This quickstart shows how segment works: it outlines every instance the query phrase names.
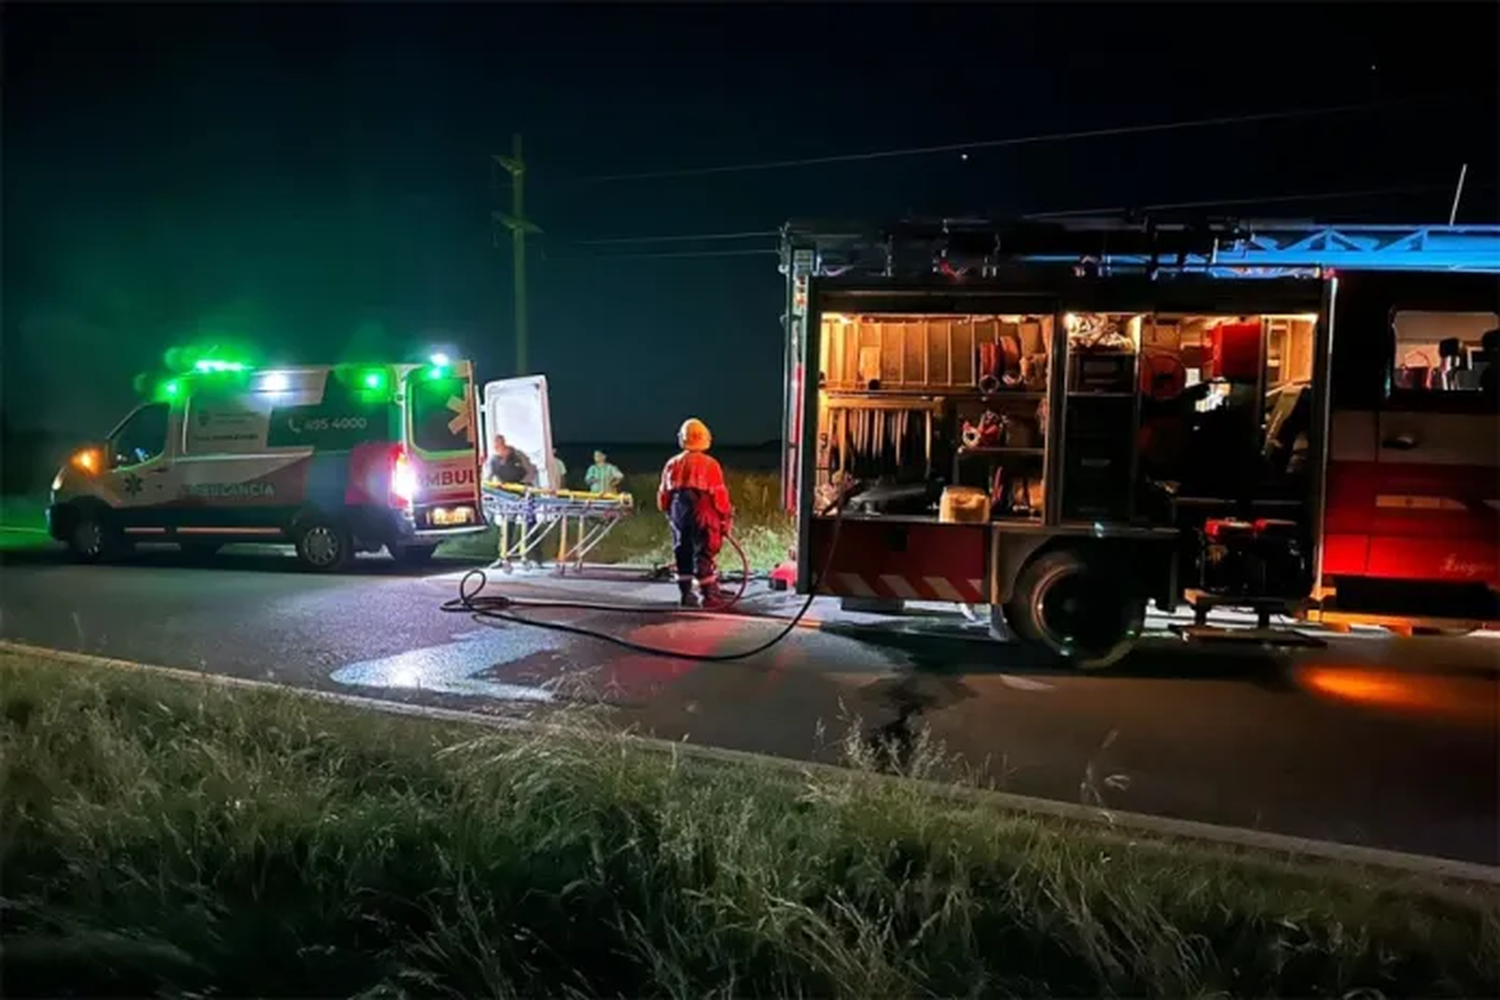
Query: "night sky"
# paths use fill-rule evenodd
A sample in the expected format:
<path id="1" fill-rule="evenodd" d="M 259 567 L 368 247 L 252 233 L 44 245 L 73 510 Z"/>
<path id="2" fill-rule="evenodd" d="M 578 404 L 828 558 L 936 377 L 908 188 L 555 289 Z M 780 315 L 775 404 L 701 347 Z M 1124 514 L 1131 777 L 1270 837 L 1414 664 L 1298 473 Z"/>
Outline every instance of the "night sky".
<path id="1" fill-rule="evenodd" d="M 600 239 L 771 231 L 789 217 L 855 218 L 1033 212 L 1400 189 L 1394 192 L 1232 207 L 1250 216 L 1425 222 L 1444 218 L 1461 163 L 1470 163 L 1463 221 L 1496 221 L 1496 4 L 1193 5 L 618 6 L 182 4 L 161 7 L 9 4 L 5 7 L 3 415 L 9 428 L 99 437 L 133 402 L 130 380 L 175 344 L 217 339 L 255 343 L 265 361 L 329 362 L 354 355 L 405 358 L 437 342 L 474 358 L 488 378 L 512 373 L 510 246 L 493 247 L 489 212 L 509 205 L 488 158 L 526 136 L 529 214 L 547 232 L 530 251 L 532 368 L 550 377 L 557 438 L 575 442 L 667 439 L 690 411 L 710 421 L 721 441 L 758 442 L 779 434 L 782 287 L 774 256 L 721 253 L 770 249 L 774 239 L 598 244 Z M 787 168 L 607 181 L 592 178 L 1370 102 L 1392 106 L 1326 117 Z"/>

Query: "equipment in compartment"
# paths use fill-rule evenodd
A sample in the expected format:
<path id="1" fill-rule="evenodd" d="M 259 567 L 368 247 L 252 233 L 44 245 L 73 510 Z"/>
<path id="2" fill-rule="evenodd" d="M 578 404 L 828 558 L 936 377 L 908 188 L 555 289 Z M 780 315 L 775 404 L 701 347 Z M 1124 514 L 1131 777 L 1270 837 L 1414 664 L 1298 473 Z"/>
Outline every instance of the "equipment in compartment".
<path id="1" fill-rule="evenodd" d="M 1291 598 L 1306 594 L 1311 584 L 1311 554 L 1302 530 L 1294 521 L 1262 519 L 1252 522 L 1229 518 L 1208 519 L 1199 535 L 1198 564 L 1201 590 L 1210 595 L 1251 599 L 1266 598 Z"/>
<path id="2" fill-rule="evenodd" d="M 1233 382 L 1255 383 L 1260 376 L 1261 358 L 1262 324 L 1259 320 L 1251 322 L 1224 322 L 1214 327 L 1206 334 L 1212 377 Z"/>
<path id="3" fill-rule="evenodd" d="M 856 479 L 867 480 L 886 478 L 909 480 L 928 477 L 930 469 L 930 446 L 928 438 L 928 415 L 923 410 L 855 407 L 829 403 L 831 431 L 828 466 Z"/>
<path id="4" fill-rule="evenodd" d="M 984 314 L 887 314 L 829 313 L 822 316 L 819 367 L 823 386 L 831 390 L 874 392 L 911 392 L 1000 391 L 1019 388 L 1039 390 L 1045 387 L 1047 344 L 1045 317 Z"/>
<path id="5" fill-rule="evenodd" d="M 850 513 L 873 515 L 930 514 L 932 490 L 928 483 L 902 485 L 884 485 L 878 484 L 865 488 L 856 486 L 845 502 L 845 510 Z M 828 492 L 826 505 L 836 503 L 839 495 L 836 488 Z"/>
<path id="6" fill-rule="evenodd" d="M 1045 505 L 1045 478 L 1038 473 L 1013 473 L 1003 465 L 996 467 L 992 476 L 990 490 L 991 510 L 999 516 L 1021 517 L 1041 516 Z"/>
<path id="7" fill-rule="evenodd" d="M 1127 330 L 1133 331 L 1138 324 L 1138 318 L 1091 314 L 1068 314 L 1065 318 L 1068 331 L 1069 368 L 1068 373 L 1068 391 L 1076 393 L 1128 393 L 1134 391 L 1136 379 L 1136 340 Z"/>
<path id="8" fill-rule="evenodd" d="M 995 341 L 978 343 L 978 374 L 977 387 L 982 393 L 991 394 L 999 391 L 1003 388 L 1021 388 L 1025 382 L 1028 357 L 1023 355 L 1019 334 L 1001 332 Z"/>
<path id="9" fill-rule="evenodd" d="M 846 511 L 858 515 L 929 514 L 939 508 L 939 494 L 944 486 L 968 487 L 989 498 L 996 469 L 1005 468 L 1006 492 L 984 511 L 1012 516 L 1041 517 L 1039 480 L 1043 472 L 1051 321 L 1050 316 L 978 314 L 824 313 L 820 327 L 818 447 L 819 487 L 855 483 Z"/>
<path id="10" fill-rule="evenodd" d="M 1074 353 L 1071 359 L 1069 389 L 1073 392 L 1106 393 L 1123 393 L 1132 391 L 1134 380 L 1135 354 L 1113 350 L 1102 351 L 1082 351 Z"/>
<path id="11" fill-rule="evenodd" d="M 939 510 L 939 520 L 943 523 L 984 523 L 989 520 L 991 512 L 991 500 L 984 490 L 969 487 L 949 486 L 942 493 Z"/>
<path id="12" fill-rule="evenodd" d="M 969 449 L 1002 447 L 1005 442 L 1005 419 L 987 408 L 977 422 L 963 420 L 960 436 L 963 446 Z"/>
<path id="13" fill-rule="evenodd" d="M 1069 314 L 1064 319 L 1068 337 L 1067 391 L 1060 457 L 1060 511 L 1064 520 L 1129 521 L 1135 514 L 1139 371 L 1137 363 L 1143 316 L 1132 314 Z"/>
<path id="14" fill-rule="evenodd" d="M 1021 450 L 1042 449 L 1044 442 L 1047 416 L 1045 398 L 1035 405 L 1033 413 L 1008 411 L 1000 412 L 999 404 L 985 407 L 976 418 L 971 407 L 960 406 L 956 416 L 959 426 L 959 441 L 966 452 L 1000 449 Z M 1027 402 L 1023 398 L 1009 402 Z"/>

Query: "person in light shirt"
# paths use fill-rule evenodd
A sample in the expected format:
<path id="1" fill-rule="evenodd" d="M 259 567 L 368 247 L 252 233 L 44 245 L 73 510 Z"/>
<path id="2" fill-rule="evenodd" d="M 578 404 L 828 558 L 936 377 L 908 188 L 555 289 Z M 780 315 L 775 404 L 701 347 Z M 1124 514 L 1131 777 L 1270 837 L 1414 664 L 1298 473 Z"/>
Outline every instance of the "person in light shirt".
<path id="1" fill-rule="evenodd" d="M 556 490 L 562 490 L 566 489 L 567 466 L 554 448 L 550 465 L 551 469 L 552 488 Z"/>
<path id="2" fill-rule="evenodd" d="M 623 474 L 619 468 L 608 461 L 606 453 L 597 449 L 593 454 L 593 464 L 587 469 L 585 479 L 588 490 L 595 494 L 612 494 L 617 492 L 623 481 Z"/>

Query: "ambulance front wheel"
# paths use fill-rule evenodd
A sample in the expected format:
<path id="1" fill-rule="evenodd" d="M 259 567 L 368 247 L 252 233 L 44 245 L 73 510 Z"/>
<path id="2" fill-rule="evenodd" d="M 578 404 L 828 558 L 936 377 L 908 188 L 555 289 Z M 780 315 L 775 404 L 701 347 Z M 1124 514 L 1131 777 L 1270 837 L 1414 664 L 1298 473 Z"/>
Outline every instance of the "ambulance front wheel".
<path id="1" fill-rule="evenodd" d="M 300 523 L 295 532 L 296 555 L 306 568 L 320 572 L 336 572 L 346 567 L 353 558 L 353 539 L 347 527 L 332 519 L 321 517 L 313 517 Z"/>
<path id="2" fill-rule="evenodd" d="M 80 563 L 91 564 L 104 561 L 116 553 L 119 547 L 117 535 L 107 516 L 103 511 L 90 507 L 74 508 L 72 515 L 72 523 L 67 535 L 67 545 L 74 559 Z"/>
<path id="3" fill-rule="evenodd" d="M 1016 579 L 1011 600 L 1002 608 L 1005 622 L 1019 639 L 1078 669 L 1095 670 L 1110 666 L 1126 655 L 1135 644 L 1145 623 L 1146 599 L 1134 593 L 1124 570 L 1101 554 L 1067 549 L 1044 553 L 1027 564 Z"/>

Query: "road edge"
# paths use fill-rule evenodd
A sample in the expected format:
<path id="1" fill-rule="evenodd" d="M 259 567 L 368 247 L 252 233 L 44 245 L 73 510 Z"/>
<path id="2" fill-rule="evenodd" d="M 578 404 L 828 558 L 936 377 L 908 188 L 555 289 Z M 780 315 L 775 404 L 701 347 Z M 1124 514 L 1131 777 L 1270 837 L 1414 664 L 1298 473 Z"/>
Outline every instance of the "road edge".
<path id="1" fill-rule="evenodd" d="M 1144 814 L 1107 810 L 1004 792 L 851 770 L 832 765 L 624 733 L 612 737 L 635 748 L 722 764 L 765 767 L 792 775 L 865 780 L 916 787 L 942 801 L 1005 808 L 1019 813 L 1108 828 L 1334 863 L 1383 869 L 1405 874 L 1500 887 L 1500 868 L 1482 864 Z M 563 728 L 545 723 L 414 704 L 63 650 L 0 639 L 0 653 L 100 668 L 153 673 L 201 684 L 276 692 L 361 709 L 547 735 L 564 733 Z"/>

